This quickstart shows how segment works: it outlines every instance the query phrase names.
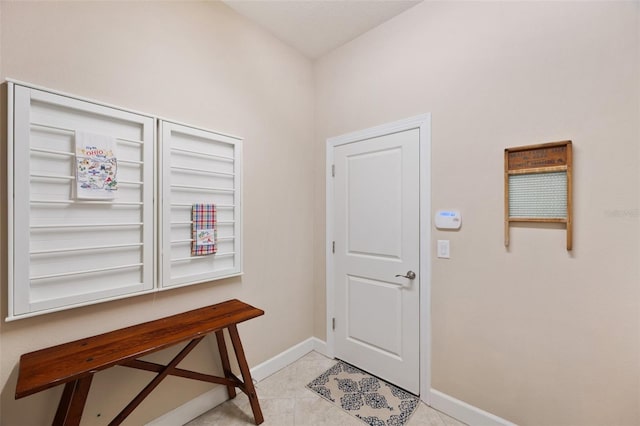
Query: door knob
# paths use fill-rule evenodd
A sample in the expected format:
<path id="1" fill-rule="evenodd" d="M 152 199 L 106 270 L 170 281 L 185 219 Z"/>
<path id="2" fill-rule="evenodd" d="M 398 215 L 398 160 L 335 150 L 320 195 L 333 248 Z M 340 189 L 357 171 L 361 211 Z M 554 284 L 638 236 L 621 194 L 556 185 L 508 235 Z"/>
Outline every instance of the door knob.
<path id="1" fill-rule="evenodd" d="M 412 280 L 416 278 L 416 273 L 410 270 L 405 274 L 407 275 L 402 275 L 400 274 L 394 276 L 396 277 L 403 277 Z"/>

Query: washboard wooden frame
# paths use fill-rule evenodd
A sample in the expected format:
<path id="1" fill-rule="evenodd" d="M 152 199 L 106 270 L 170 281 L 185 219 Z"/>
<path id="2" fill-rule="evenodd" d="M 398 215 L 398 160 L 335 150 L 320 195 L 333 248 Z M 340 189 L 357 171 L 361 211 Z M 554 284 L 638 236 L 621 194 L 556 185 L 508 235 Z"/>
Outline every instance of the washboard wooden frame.
<path id="1" fill-rule="evenodd" d="M 559 141 L 504 149 L 504 227 L 505 237 L 504 244 L 508 248 L 510 240 L 510 224 L 519 222 L 540 223 L 560 223 L 566 225 L 566 250 L 572 250 L 573 244 L 573 201 L 572 197 L 573 181 L 573 165 L 572 144 L 571 140 Z"/>

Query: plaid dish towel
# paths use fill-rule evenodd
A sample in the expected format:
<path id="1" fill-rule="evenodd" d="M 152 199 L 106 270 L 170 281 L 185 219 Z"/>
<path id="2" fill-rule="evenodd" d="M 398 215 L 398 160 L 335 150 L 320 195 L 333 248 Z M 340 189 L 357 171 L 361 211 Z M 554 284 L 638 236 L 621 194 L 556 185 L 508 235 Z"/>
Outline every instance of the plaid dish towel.
<path id="1" fill-rule="evenodd" d="M 216 216 L 216 209 L 214 204 L 192 204 L 192 236 L 191 255 L 198 256 L 213 254 L 217 251 L 216 239 L 217 235 Z"/>

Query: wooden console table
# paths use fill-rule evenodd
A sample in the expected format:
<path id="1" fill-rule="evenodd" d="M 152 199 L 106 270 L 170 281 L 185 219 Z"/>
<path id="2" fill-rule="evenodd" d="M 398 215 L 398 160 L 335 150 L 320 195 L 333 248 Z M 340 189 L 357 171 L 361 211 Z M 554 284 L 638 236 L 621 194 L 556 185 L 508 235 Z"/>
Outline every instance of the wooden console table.
<path id="1" fill-rule="evenodd" d="M 263 315 L 264 311 L 235 299 L 221 303 L 79 340 L 21 355 L 15 398 L 22 398 L 61 384 L 65 387 L 52 425 L 79 425 L 94 373 L 118 365 L 158 373 L 155 377 L 111 422 L 110 426 L 119 425 L 167 375 L 171 375 L 218 384 L 226 386 L 230 399 L 236 396 L 236 387 L 240 388 L 249 398 L 256 426 L 264 421 L 236 325 L 241 322 Z M 177 368 L 177 364 L 184 359 L 191 350 L 210 333 L 215 333 L 222 363 L 224 378 Z M 143 356 L 188 341 L 186 345 L 166 366 L 137 359 Z M 225 327 L 229 332 L 243 380 L 238 379 L 232 372 L 223 333 Z"/>

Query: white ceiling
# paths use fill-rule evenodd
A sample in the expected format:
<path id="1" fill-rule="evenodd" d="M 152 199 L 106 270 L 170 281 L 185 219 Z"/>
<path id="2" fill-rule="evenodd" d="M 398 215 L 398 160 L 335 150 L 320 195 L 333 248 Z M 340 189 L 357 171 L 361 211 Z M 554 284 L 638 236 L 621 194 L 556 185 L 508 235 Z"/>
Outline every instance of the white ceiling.
<path id="1" fill-rule="evenodd" d="M 417 4 L 423 0 L 221 0 L 236 11 L 264 28 L 311 59 L 318 58 Z"/>

